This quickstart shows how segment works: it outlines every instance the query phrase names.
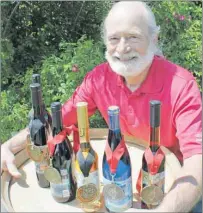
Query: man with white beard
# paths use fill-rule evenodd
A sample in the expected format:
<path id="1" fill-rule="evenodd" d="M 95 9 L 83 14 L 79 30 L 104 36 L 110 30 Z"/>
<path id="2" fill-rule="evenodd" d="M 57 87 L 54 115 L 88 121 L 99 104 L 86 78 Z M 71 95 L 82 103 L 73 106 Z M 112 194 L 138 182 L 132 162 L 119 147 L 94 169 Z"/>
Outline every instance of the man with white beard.
<path id="1" fill-rule="evenodd" d="M 90 117 L 98 109 L 108 124 L 107 110 L 110 105 L 118 105 L 120 108 L 120 120 L 121 130 L 123 134 L 133 137 L 141 143 L 147 143 L 149 135 L 149 100 L 158 100 L 162 101 L 161 128 L 160 136 L 162 145 L 171 150 L 177 157 L 183 165 L 179 173 L 173 188 L 165 197 L 159 207 L 154 210 L 143 210 L 150 212 L 189 212 L 194 206 L 201 196 L 202 180 L 202 149 L 201 136 L 202 130 L 201 117 L 202 107 L 200 93 L 196 82 L 192 74 L 183 68 L 167 60 L 162 56 L 157 44 L 159 28 L 156 24 L 155 18 L 149 7 L 144 2 L 131 2 L 124 1 L 115 4 L 109 12 L 104 22 L 103 36 L 106 47 L 106 55 L 107 62 L 99 65 L 86 75 L 83 82 L 76 90 L 71 98 L 64 103 L 62 112 L 64 125 L 69 126 L 77 123 L 76 108 L 76 103 L 80 101 L 84 101 L 88 102 L 88 112 Z M 9 140 L 2 148 L 2 168 L 9 171 L 14 177 L 19 177 L 20 175 L 15 166 L 13 152 L 22 148 L 25 144 L 25 140 L 28 130 L 24 129 L 17 135 Z"/>

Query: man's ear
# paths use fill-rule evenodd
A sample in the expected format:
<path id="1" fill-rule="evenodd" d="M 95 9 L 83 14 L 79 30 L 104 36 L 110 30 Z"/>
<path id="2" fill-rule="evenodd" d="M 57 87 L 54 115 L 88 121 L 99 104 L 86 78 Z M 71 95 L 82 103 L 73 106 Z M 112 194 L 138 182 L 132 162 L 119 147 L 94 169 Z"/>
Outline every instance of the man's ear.
<path id="1" fill-rule="evenodd" d="M 153 39 L 152 40 L 155 45 L 158 43 L 159 35 L 158 34 L 154 34 L 153 37 Z"/>

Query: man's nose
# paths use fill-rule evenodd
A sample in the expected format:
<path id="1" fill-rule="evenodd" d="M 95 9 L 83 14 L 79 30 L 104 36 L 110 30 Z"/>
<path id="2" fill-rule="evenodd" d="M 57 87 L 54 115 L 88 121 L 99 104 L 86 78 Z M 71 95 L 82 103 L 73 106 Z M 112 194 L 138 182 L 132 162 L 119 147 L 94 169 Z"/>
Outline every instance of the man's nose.
<path id="1" fill-rule="evenodd" d="M 131 50 L 130 46 L 127 41 L 126 38 L 124 38 L 122 37 L 119 42 L 117 46 L 117 51 L 119 54 L 123 54 L 129 52 Z"/>

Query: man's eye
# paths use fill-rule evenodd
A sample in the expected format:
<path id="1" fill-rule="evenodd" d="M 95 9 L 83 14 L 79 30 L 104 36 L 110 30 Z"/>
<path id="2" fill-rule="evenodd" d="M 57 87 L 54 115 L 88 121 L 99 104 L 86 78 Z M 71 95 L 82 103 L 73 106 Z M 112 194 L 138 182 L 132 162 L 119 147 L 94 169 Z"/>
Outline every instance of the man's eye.
<path id="1" fill-rule="evenodd" d="M 138 37 L 136 36 L 131 36 L 128 38 L 133 39 L 138 39 Z"/>
<path id="2" fill-rule="evenodd" d="M 115 37 L 111 37 L 110 40 L 111 41 L 116 41 L 120 38 Z"/>

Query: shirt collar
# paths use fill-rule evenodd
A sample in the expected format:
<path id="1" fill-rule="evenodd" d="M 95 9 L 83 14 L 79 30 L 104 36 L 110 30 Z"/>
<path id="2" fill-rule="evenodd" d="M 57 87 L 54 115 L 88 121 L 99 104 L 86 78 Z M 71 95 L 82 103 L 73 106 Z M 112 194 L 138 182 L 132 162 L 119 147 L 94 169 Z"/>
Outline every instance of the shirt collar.
<path id="1" fill-rule="evenodd" d="M 133 93 L 135 93 L 139 94 L 140 93 L 157 93 L 161 91 L 163 87 L 164 79 L 164 75 L 163 77 L 164 70 L 163 63 L 159 63 L 164 60 L 163 58 L 155 55 L 152 63 L 149 69 L 149 71 L 146 78 L 139 88 Z M 119 75 L 117 75 L 117 85 L 121 87 L 123 87 L 125 86 L 123 77 Z"/>

